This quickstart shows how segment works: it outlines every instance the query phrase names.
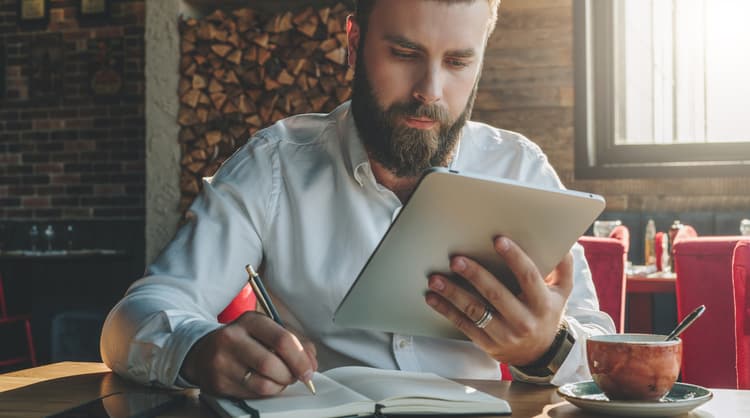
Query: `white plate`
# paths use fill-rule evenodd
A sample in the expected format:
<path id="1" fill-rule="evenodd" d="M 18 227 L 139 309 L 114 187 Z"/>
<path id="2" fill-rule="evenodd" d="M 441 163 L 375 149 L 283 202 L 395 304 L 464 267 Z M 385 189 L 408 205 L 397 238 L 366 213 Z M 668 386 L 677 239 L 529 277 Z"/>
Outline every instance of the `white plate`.
<path id="1" fill-rule="evenodd" d="M 711 391 L 700 386 L 682 383 L 676 383 L 669 393 L 659 401 L 610 401 L 593 381 L 584 381 L 575 383 L 566 384 L 558 388 L 557 393 L 569 402 L 584 410 L 604 414 L 640 417 L 672 416 L 686 413 L 711 399 L 713 395 Z"/>

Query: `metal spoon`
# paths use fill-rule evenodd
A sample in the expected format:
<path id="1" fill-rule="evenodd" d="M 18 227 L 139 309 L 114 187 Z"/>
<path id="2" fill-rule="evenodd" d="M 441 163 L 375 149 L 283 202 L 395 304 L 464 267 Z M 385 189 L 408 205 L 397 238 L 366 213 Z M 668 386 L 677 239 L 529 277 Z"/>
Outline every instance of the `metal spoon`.
<path id="1" fill-rule="evenodd" d="M 701 305 L 698 307 L 684 318 L 676 327 L 666 338 L 665 341 L 673 340 L 695 321 L 699 317 L 704 313 L 705 309 L 705 305 Z"/>

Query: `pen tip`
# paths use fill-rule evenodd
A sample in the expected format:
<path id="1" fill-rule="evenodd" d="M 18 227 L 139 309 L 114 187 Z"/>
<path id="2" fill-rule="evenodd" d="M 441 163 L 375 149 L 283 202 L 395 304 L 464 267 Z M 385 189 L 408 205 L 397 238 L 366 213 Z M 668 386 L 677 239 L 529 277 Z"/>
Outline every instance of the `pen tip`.
<path id="1" fill-rule="evenodd" d="M 316 394 L 316 390 L 312 380 L 308 380 L 304 382 L 305 385 L 314 396 Z"/>

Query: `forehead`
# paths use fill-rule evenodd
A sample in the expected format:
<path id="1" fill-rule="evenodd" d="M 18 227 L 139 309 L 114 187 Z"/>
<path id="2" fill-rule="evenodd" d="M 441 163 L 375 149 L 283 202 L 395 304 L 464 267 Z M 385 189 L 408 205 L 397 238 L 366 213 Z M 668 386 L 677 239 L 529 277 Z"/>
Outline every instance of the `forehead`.
<path id="1" fill-rule="evenodd" d="M 489 3 L 485 0 L 476 0 L 472 2 L 449 2 L 425 0 L 376 0 L 368 24 L 368 38 L 371 33 L 377 36 L 390 35 L 402 36 L 433 51 L 457 49 L 473 48 L 479 51 L 484 43 L 486 35 L 487 25 L 490 15 Z"/>

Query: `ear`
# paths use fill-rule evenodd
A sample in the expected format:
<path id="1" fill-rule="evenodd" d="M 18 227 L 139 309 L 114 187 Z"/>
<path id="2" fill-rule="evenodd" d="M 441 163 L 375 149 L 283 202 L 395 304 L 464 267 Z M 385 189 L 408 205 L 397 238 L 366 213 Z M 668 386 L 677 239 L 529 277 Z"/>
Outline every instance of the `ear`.
<path id="1" fill-rule="evenodd" d="M 347 49 L 347 55 L 348 63 L 351 68 L 355 67 L 357 52 L 359 48 L 360 33 L 360 29 L 355 19 L 354 15 L 347 16 L 346 26 L 347 38 L 348 42 Z"/>

